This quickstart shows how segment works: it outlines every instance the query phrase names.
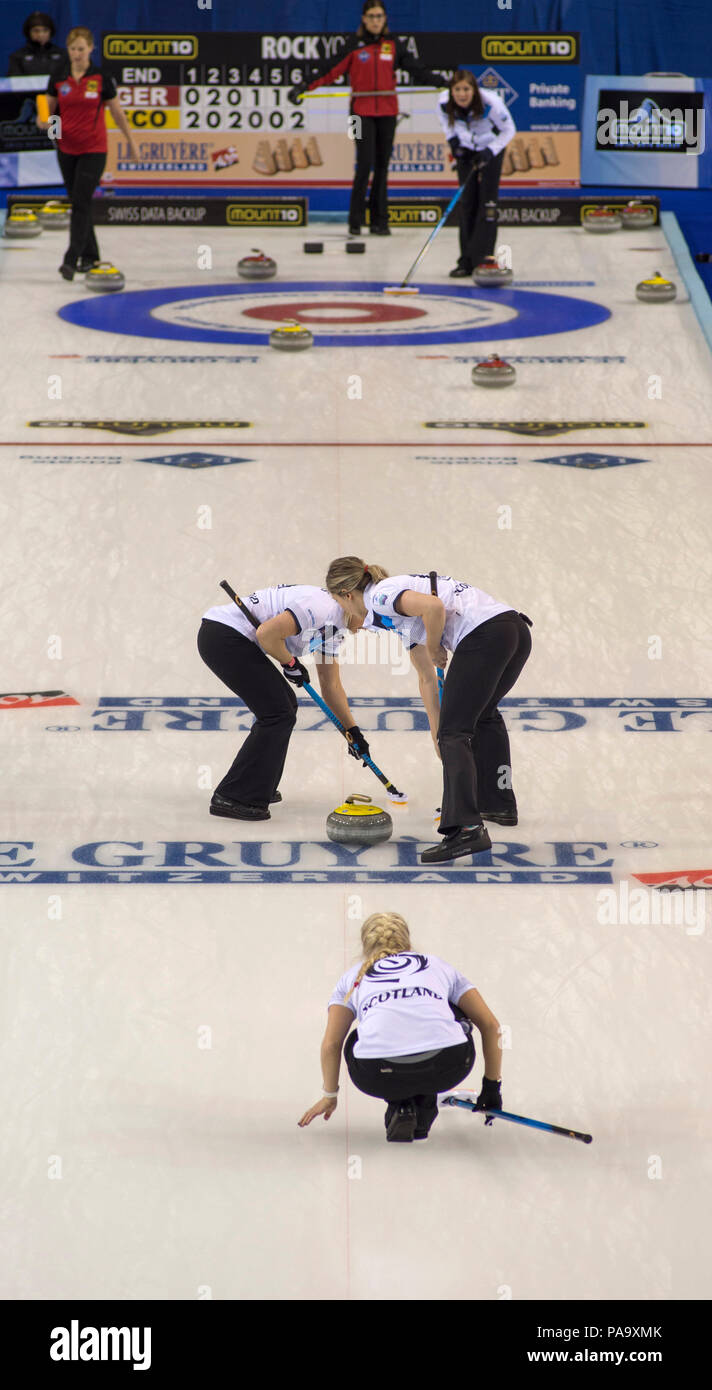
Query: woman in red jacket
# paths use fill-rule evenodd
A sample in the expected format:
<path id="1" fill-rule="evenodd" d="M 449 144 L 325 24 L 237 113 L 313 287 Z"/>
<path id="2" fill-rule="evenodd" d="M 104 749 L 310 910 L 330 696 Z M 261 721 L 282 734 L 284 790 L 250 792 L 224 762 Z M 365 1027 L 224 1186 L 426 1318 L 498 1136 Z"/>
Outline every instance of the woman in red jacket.
<path id="1" fill-rule="evenodd" d="M 366 193 L 371 172 L 372 178 L 369 205 L 371 235 L 389 235 L 388 216 L 387 177 L 398 112 L 396 73 L 399 68 L 407 71 L 424 84 L 440 88 L 449 86 L 447 81 L 421 65 L 412 58 L 401 41 L 390 36 L 385 8 L 376 0 L 364 0 L 360 27 L 354 39 L 348 44 L 344 55 L 337 64 L 322 65 L 317 77 L 290 90 L 288 99 L 299 105 L 302 94 L 320 85 L 332 83 L 344 73 L 348 73 L 352 92 L 351 113 L 361 119 L 356 128 L 356 166 L 349 211 L 349 233 L 359 236 L 365 216 Z"/>
<path id="2" fill-rule="evenodd" d="M 106 105 L 127 142 L 132 159 L 137 157 L 127 120 L 120 104 L 114 80 L 91 62 L 94 39 L 88 27 L 80 26 L 72 29 L 67 36 L 68 66 L 61 75 L 49 78 L 47 93 L 50 118 L 58 111 L 62 129 L 57 139 L 57 155 L 66 190 L 72 204 L 69 245 L 59 272 L 66 279 L 71 281 L 76 271 L 88 271 L 100 258 L 92 220 L 92 198 L 106 164 L 107 138 L 104 110 Z M 49 123 L 38 118 L 37 125 L 44 130 Z"/>

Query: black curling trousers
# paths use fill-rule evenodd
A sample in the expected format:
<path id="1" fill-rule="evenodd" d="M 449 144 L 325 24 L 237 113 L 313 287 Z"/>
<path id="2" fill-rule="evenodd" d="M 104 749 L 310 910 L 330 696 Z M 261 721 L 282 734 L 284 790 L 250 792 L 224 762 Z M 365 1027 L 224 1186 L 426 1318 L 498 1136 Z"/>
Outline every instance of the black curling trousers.
<path id="1" fill-rule="evenodd" d="M 468 1036 L 462 1043 L 438 1050 L 424 1060 L 410 1060 L 406 1058 L 360 1058 L 354 1055 L 354 1046 L 358 1038 L 358 1030 L 353 1030 L 346 1040 L 344 1055 L 351 1080 L 358 1089 L 367 1095 L 395 1102 L 411 1099 L 416 1103 L 419 1127 L 429 1129 L 437 1114 L 437 1094 L 455 1088 L 468 1076 L 474 1065 L 475 1047 L 472 1037 Z"/>
<path id="2" fill-rule="evenodd" d="M 225 685 L 242 699 L 255 716 L 255 722 L 230 768 L 215 789 L 219 795 L 250 805 L 266 808 L 278 786 L 285 762 L 289 741 L 297 717 L 297 698 L 292 689 L 258 645 L 230 626 L 218 621 L 203 619 L 198 636 L 198 651 L 204 662 Z"/>
<path id="3" fill-rule="evenodd" d="M 487 257 L 494 253 L 497 235 L 497 198 L 504 152 L 493 158 L 480 173 L 473 173 L 459 201 L 459 215 L 460 265 L 471 271 Z M 461 185 L 466 182 L 474 164 L 474 157 L 466 157 L 457 160 L 458 181 Z"/>
<path id="4" fill-rule="evenodd" d="M 356 166 L 350 202 L 349 227 L 360 228 L 364 221 L 366 196 L 370 174 L 373 170 L 369 202 L 370 226 L 388 227 L 388 208 L 387 179 L 396 126 L 396 116 L 356 117 L 360 122 L 360 136 L 356 141 Z"/>
<path id="5" fill-rule="evenodd" d="M 509 736 L 497 704 L 517 680 L 531 652 L 530 624 L 523 615 L 511 610 L 488 620 L 466 635 L 458 645 L 447 668 L 440 714 L 438 741 L 443 764 L 443 797 L 439 830 L 442 835 L 462 826 L 478 824 L 481 820 L 480 807 L 489 812 L 513 809 L 516 803 L 512 786 Z"/>
<path id="6" fill-rule="evenodd" d="M 101 152 L 72 155 L 64 153 L 58 148 L 57 156 L 68 196 L 72 204 L 69 246 L 65 254 L 65 263 L 75 267 L 80 257 L 98 261 L 100 254 L 93 226 L 92 209 L 92 197 L 100 181 L 106 162 L 106 154 Z"/>

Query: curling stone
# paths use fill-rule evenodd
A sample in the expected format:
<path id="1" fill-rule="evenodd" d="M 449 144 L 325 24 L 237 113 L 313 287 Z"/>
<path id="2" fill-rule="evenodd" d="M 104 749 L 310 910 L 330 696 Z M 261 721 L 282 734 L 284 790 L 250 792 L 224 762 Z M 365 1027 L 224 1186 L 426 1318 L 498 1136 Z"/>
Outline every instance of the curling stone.
<path id="1" fill-rule="evenodd" d="M 319 254 L 324 252 L 324 243 L 321 241 L 312 241 L 303 243 L 303 252 L 306 254 Z"/>
<path id="2" fill-rule="evenodd" d="M 269 342 L 271 347 L 281 350 L 291 352 L 299 351 L 312 347 L 314 340 L 313 336 L 309 329 L 294 321 L 288 321 L 271 331 Z"/>
<path id="3" fill-rule="evenodd" d="M 471 378 L 474 385 L 489 387 L 503 387 L 513 384 L 516 378 L 515 368 L 510 364 L 504 361 L 495 353 L 485 360 L 475 365 L 472 370 Z"/>
<path id="4" fill-rule="evenodd" d="M 28 208 L 15 205 L 12 208 L 5 221 L 4 232 L 5 237 L 20 239 L 34 238 L 42 233 L 42 225 L 34 212 Z"/>
<path id="5" fill-rule="evenodd" d="M 39 209 L 38 217 L 42 227 L 51 230 L 56 229 L 63 230 L 69 227 L 71 219 L 71 206 L 58 200 L 50 200 Z"/>
<path id="6" fill-rule="evenodd" d="M 97 292 L 113 292 L 122 290 L 125 285 L 125 276 L 112 263 L 105 261 L 100 261 L 85 274 L 85 285 L 91 290 Z"/>
<path id="7" fill-rule="evenodd" d="M 584 229 L 588 232 L 595 233 L 605 233 L 612 232 L 621 228 L 622 224 L 621 218 L 616 210 L 605 206 L 592 208 L 584 211 L 582 219 Z"/>
<path id="8" fill-rule="evenodd" d="M 266 280 L 274 277 L 277 272 L 277 264 L 275 260 L 258 250 L 253 248 L 252 253 L 238 261 L 237 266 L 238 275 L 242 278 L 249 280 Z"/>
<path id="9" fill-rule="evenodd" d="M 662 277 L 658 271 L 655 275 L 637 283 L 635 294 L 638 299 L 644 302 L 664 302 L 674 300 L 677 292 L 676 285 Z"/>
<path id="10" fill-rule="evenodd" d="M 627 229 L 643 229 L 656 225 L 656 213 L 655 208 L 632 199 L 628 204 L 619 211 L 623 226 Z"/>
<path id="11" fill-rule="evenodd" d="M 368 846 L 385 842 L 391 837 L 393 826 L 391 816 L 381 808 L 371 804 L 371 798 L 364 795 L 354 794 L 349 797 L 328 816 L 326 824 L 327 835 L 333 842 Z"/>
<path id="12" fill-rule="evenodd" d="M 364 241 L 356 241 L 348 240 L 345 244 L 345 250 L 347 254 L 364 254 L 366 250 Z"/>
<path id="13" fill-rule="evenodd" d="M 489 256 L 473 270 L 473 279 L 476 284 L 483 287 L 498 287 L 512 284 L 513 274 L 511 269 L 500 266 L 495 256 Z"/>

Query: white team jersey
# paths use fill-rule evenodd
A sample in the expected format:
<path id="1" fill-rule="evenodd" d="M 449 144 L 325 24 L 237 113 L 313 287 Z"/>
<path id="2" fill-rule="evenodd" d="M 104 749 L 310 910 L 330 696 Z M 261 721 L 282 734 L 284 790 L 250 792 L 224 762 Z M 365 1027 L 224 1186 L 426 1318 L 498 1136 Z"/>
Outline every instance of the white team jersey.
<path id="1" fill-rule="evenodd" d="M 455 1005 L 472 984 L 450 964 L 433 955 L 405 952 L 392 955 L 375 962 L 348 999 L 346 997 L 360 969 L 360 962 L 341 976 L 329 1001 L 329 1005 L 338 1004 L 351 1009 L 356 1017 L 359 1036 L 353 1054 L 362 1058 L 395 1057 L 462 1044 L 468 1035 L 450 1010 L 450 1001 Z"/>
<path id="2" fill-rule="evenodd" d="M 307 585 L 278 585 L 240 596 L 243 603 L 261 624 L 289 609 L 298 625 L 299 633 L 284 640 L 291 655 L 299 658 L 311 651 L 317 650 L 333 656 L 344 639 L 346 620 L 343 610 L 325 589 Z M 256 630 L 234 602 L 210 608 L 203 616 L 207 619 L 224 623 L 234 628 L 256 644 Z"/>
<path id="3" fill-rule="evenodd" d="M 430 577 L 422 574 L 404 574 L 391 577 L 366 587 L 363 595 L 367 611 L 364 628 L 391 628 L 399 634 L 407 647 L 426 644 L 425 626 L 421 618 L 404 616 L 396 611 L 395 603 L 402 593 L 408 589 L 425 594 L 431 594 Z M 445 605 L 446 619 L 441 644 L 448 651 L 453 652 L 467 634 L 494 616 L 512 610 L 512 605 L 499 602 L 484 591 L 446 576 L 437 575 L 437 595 Z"/>
<path id="4" fill-rule="evenodd" d="M 444 108 L 449 98 L 449 91 L 439 101 L 439 118 L 447 139 L 456 138 L 465 149 L 480 151 L 488 147 L 495 156 L 504 149 L 516 133 L 516 126 L 506 104 L 497 94 L 482 88 L 480 92 L 485 110 L 483 116 L 478 118 L 470 113 L 450 119 Z"/>

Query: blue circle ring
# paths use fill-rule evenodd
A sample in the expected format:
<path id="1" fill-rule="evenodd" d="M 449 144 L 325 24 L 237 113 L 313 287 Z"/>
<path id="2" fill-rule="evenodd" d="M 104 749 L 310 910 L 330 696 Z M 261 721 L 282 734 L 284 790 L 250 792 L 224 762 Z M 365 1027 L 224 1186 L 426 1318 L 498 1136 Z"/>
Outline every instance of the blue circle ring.
<path id="1" fill-rule="evenodd" d="M 278 294 L 336 292 L 383 293 L 382 282 L 283 281 L 268 285 L 256 282 L 243 285 L 186 286 L 100 295 L 66 305 L 58 311 L 60 318 L 79 327 L 118 334 L 177 341 L 267 346 L 272 324 L 261 332 L 221 329 L 212 330 L 172 323 L 153 317 L 153 310 L 194 296 L 200 300 L 231 295 Z M 503 323 L 485 326 L 384 334 L 360 333 L 339 334 L 315 332 L 314 347 L 377 347 L 507 340 L 575 331 L 598 324 L 610 317 L 610 310 L 595 302 L 578 297 L 513 289 L 487 289 L 426 284 L 420 287 L 427 295 L 459 300 L 499 303 L 515 310 L 518 316 Z"/>

